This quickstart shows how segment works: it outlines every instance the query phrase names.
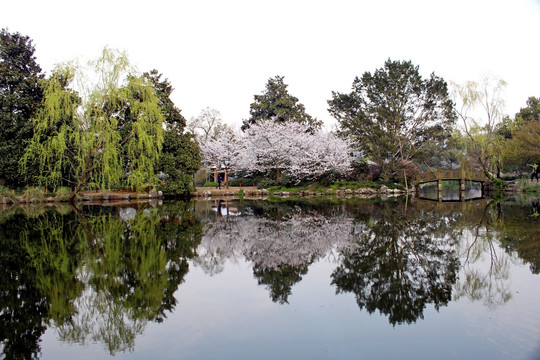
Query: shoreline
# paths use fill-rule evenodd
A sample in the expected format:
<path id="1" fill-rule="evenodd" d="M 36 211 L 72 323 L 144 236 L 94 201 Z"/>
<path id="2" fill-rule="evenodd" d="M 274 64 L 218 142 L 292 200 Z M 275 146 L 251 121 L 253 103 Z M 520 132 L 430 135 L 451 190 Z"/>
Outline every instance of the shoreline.
<path id="1" fill-rule="evenodd" d="M 385 198 L 394 196 L 415 195 L 416 191 L 412 189 L 407 190 L 401 189 L 391 189 L 383 185 L 379 188 L 363 187 L 357 189 L 343 188 L 338 189 L 320 188 L 317 191 L 293 188 L 288 191 L 270 191 L 253 187 L 236 187 L 220 188 L 196 187 L 195 191 L 188 198 L 197 200 L 212 199 L 230 199 L 234 198 L 257 199 L 272 197 L 314 197 L 321 196 L 354 197 L 369 199 L 380 197 Z M 140 201 L 141 202 L 165 200 L 162 192 L 154 190 L 149 192 L 139 193 L 134 191 L 118 190 L 92 190 L 81 193 L 73 203 L 78 204 L 95 204 L 122 205 Z M 19 195 L 8 196 L 0 194 L 0 204 L 31 204 L 42 203 L 46 204 L 57 203 L 67 203 L 65 197 L 53 196 L 27 199 Z M 540 188 L 535 191 L 523 191 L 510 187 L 502 192 L 506 195 L 517 194 L 533 194 L 540 193 Z"/>

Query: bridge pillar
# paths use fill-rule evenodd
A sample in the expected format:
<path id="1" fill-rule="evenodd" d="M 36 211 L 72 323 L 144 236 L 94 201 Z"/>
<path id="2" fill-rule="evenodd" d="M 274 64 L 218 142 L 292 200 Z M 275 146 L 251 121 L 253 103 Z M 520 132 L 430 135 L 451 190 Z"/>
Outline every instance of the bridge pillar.
<path id="1" fill-rule="evenodd" d="M 440 177 L 437 181 L 438 195 L 438 201 L 441 202 L 442 200 L 442 180 Z"/>

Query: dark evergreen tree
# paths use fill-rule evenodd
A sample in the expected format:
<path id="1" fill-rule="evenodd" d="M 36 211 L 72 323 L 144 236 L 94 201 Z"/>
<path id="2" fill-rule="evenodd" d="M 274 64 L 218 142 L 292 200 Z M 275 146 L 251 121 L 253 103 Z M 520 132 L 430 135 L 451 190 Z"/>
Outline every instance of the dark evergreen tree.
<path id="1" fill-rule="evenodd" d="M 333 97 L 329 102 L 329 111 L 338 121 L 342 135 L 349 136 L 363 154 L 382 166 L 382 174 L 387 180 L 400 176 L 407 162 L 413 160 L 422 160 L 430 153 L 426 149 L 427 145 L 435 142 L 441 144 L 449 135 L 456 118 L 445 81 L 433 74 L 425 80 L 420 74 L 418 66 L 413 65 L 410 61 L 395 61 L 387 60 L 382 68 L 376 70 L 373 74 L 366 72 L 359 78 L 355 78 L 350 95 L 333 92 Z"/>
<path id="2" fill-rule="evenodd" d="M 254 96 L 255 101 L 250 106 L 250 118 L 243 121 L 242 130 L 245 130 L 258 121 L 274 119 L 277 122 L 286 122 L 290 121 L 297 122 L 308 125 L 315 129 L 321 126 L 322 122 L 306 113 L 304 105 L 298 102 L 298 99 L 290 94 L 287 89 L 288 85 L 284 83 L 282 76 L 277 76 L 269 79 L 266 85 L 266 89 L 263 94 Z"/>
<path id="3" fill-rule="evenodd" d="M 42 97 L 42 91 L 39 83 L 43 76 L 41 68 L 37 63 L 34 54 L 35 49 L 30 38 L 19 33 L 11 33 L 3 28 L 0 33 L 0 182 L 10 187 L 22 187 L 26 178 L 19 173 L 19 161 L 23 154 L 28 140 L 33 137 L 33 127 L 31 119 L 40 105 Z"/>
<path id="4" fill-rule="evenodd" d="M 186 120 L 182 115 L 180 110 L 174 104 L 170 98 L 173 89 L 167 78 L 163 80 L 157 70 L 153 70 L 143 75 L 151 82 L 159 98 L 162 111 L 165 116 L 166 128 L 163 146 L 157 170 L 166 175 L 159 187 L 166 195 L 172 196 L 179 195 L 186 195 L 194 191 L 192 175 L 201 167 L 201 160 L 200 149 L 194 137 L 191 133 L 185 133 Z"/>
<path id="5" fill-rule="evenodd" d="M 521 125 L 524 123 L 536 122 L 540 121 L 540 99 L 533 96 L 529 97 L 526 103 L 528 105 L 525 107 L 520 109 L 519 113 L 516 114 L 515 118 L 519 125 Z"/>

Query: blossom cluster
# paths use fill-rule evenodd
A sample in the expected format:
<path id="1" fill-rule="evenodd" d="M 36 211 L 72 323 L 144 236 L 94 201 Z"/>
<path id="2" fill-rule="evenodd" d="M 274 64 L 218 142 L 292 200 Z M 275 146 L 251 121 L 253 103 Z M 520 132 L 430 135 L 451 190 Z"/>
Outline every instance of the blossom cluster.
<path id="1" fill-rule="evenodd" d="M 306 125 L 294 122 L 280 123 L 269 120 L 252 125 L 243 133 L 227 128 L 214 138 L 201 145 L 204 163 L 208 166 L 212 167 L 243 171 L 249 173 L 267 173 L 273 170 L 278 174 L 286 172 L 288 176 L 298 182 L 306 180 L 316 180 L 328 175 L 341 176 L 345 175 L 351 170 L 352 150 L 348 140 L 342 139 L 331 133 L 320 130 L 314 130 Z"/>

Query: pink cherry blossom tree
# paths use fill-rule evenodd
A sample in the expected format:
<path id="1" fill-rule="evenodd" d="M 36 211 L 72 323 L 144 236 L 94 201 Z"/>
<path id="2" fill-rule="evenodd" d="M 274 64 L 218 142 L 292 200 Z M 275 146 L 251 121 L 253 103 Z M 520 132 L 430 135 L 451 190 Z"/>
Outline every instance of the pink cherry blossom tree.
<path id="1" fill-rule="evenodd" d="M 258 122 L 241 134 L 229 128 L 225 130 L 215 138 L 201 145 L 204 163 L 212 167 L 236 170 L 242 170 L 248 173 L 268 173 L 275 171 L 277 182 L 284 171 L 289 177 L 298 183 L 305 180 L 318 180 L 325 176 L 342 177 L 350 171 L 352 160 L 352 151 L 348 141 L 337 137 L 331 133 L 322 131 L 316 131 L 304 124 L 294 122 L 280 123 L 270 120 Z"/>

